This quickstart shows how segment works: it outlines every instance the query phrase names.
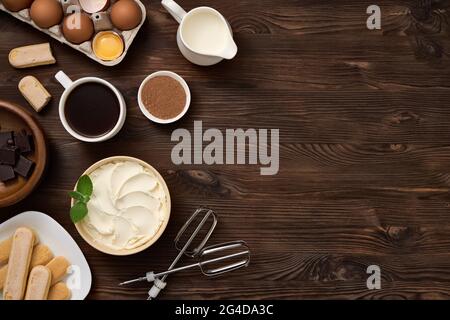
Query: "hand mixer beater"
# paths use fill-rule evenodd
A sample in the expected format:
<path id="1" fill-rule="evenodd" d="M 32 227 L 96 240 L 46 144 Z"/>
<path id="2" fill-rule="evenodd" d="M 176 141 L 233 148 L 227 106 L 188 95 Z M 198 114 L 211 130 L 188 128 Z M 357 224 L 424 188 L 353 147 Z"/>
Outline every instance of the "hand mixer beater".
<path id="1" fill-rule="evenodd" d="M 234 241 L 206 247 L 205 246 L 217 225 L 217 217 L 213 210 L 205 208 L 198 208 L 183 226 L 178 233 L 175 239 L 175 246 L 179 253 L 170 266 L 167 271 L 156 273 L 152 271 L 147 272 L 145 276 L 121 283 L 120 285 L 126 285 L 137 282 L 144 281 L 153 282 L 153 286 L 149 291 L 149 300 L 156 298 L 160 292 L 167 284 L 165 281 L 170 274 L 198 267 L 204 275 L 211 277 L 218 276 L 248 266 L 250 262 L 250 250 L 244 241 Z M 197 258 L 197 263 L 192 264 L 180 267 L 176 267 L 179 261 L 183 255 L 193 258 Z M 183 244 L 184 239 L 188 240 Z"/>

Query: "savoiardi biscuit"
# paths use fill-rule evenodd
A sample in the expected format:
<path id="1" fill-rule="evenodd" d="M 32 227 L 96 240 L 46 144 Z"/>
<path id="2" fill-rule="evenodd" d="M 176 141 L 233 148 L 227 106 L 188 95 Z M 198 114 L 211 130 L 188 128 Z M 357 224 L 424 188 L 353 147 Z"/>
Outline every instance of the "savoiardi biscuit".
<path id="1" fill-rule="evenodd" d="M 49 292 L 52 276 L 50 269 L 45 266 L 40 265 L 33 268 L 30 273 L 29 277 L 25 296 L 25 300 L 46 300 Z"/>
<path id="2" fill-rule="evenodd" d="M 5 266 L 0 267 L 0 290 L 2 290 L 3 289 L 6 278 L 7 273 L 8 265 L 3 265 Z"/>
<path id="3" fill-rule="evenodd" d="M 18 68 L 25 68 L 52 64 L 56 63 L 56 61 L 52 54 L 49 42 L 41 44 L 32 45 L 16 48 L 11 50 L 9 54 L 9 62 L 13 67 Z"/>
<path id="4" fill-rule="evenodd" d="M 33 76 L 26 76 L 21 79 L 18 86 L 19 90 L 23 96 L 33 108 L 36 112 L 40 112 L 49 102 L 51 99 L 51 95 L 42 84 L 38 79 Z"/>
<path id="5" fill-rule="evenodd" d="M 70 290 L 64 282 L 59 282 L 57 283 L 51 287 L 48 295 L 47 300 L 69 300 L 71 296 L 71 292 Z"/>
<path id="6" fill-rule="evenodd" d="M 70 265 L 69 261 L 64 257 L 60 256 L 58 256 L 54 258 L 46 265 L 50 270 L 52 274 L 52 282 L 51 284 L 53 285 L 59 281 L 66 275 L 67 271 L 67 269 Z"/>
<path id="7" fill-rule="evenodd" d="M 33 231 L 27 228 L 21 227 L 16 230 L 14 234 L 9 259 L 8 268 L 3 293 L 3 298 L 6 300 L 22 300 L 24 296 L 29 269 L 35 238 Z"/>
<path id="8" fill-rule="evenodd" d="M 0 265 L 3 264 L 7 263 L 10 254 L 12 243 L 13 238 L 11 237 L 9 238 L 4 240 L 0 242 Z"/>
<path id="9" fill-rule="evenodd" d="M 51 261 L 53 257 L 53 254 L 47 246 L 42 244 L 38 244 L 38 245 L 34 247 L 30 264 L 30 268 L 32 268 L 39 265 L 45 265 Z M 6 278 L 6 274 L 8 265 L 6 265 L 0 268 L 0 290 L 2 290 L 3 289 Z"/>
<path id="10" fill-rule="evenodd" d="M 13 237 L 11 237 L 4 240 L 0 241 L 0 265 L 7 264 L 11 250 L 12 245 Z M 39 240 L 35 233 L 35 240 L 34 245 L 38 244 Z"/>
<path id="11" fill-rule="evenodd" d="M 33 250 L 32 257 L 30 266 L 33 267 L 40 265 L 45 265 L 49 263 L 53 258 L 53 254 L 49 247 L 43 244 L 38 244 Z"/>

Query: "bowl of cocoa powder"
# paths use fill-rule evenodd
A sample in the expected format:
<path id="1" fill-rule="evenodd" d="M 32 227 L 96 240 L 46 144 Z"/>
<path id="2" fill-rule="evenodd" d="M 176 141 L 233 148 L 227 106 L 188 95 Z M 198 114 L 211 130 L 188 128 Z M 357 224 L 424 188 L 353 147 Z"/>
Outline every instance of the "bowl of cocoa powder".
<path id="1" fill-rule="evenodd" d="M 138 104 L 143 114 L 150 120 L 156 123 L 163 124 L 167 124 L 175 122 L 185 115 L 189 108 L 191 100 L 191 95 L 190 90 L 185 80 L 177 74 L 169 71 L 158 71 L 148 76 L 142 83 L 139 89 L 138 96 Z"/>

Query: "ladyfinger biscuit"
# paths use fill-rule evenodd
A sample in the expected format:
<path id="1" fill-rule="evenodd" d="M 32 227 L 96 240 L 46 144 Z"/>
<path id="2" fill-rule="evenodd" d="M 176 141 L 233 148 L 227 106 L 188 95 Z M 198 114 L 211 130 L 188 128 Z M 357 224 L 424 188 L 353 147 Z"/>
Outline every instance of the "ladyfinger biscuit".
<path id="1" fill-rule="evenodd" d="M 56 284 L 59 281 L 66 275 L 67 271 L 67 269 L 70 265 L 69 261 L 65 258 L 61 256 L 59 256 L 54 258 L 46 265 L 50 270 L 52 274 L 52 285 Z"/>
<path id="2" fill-rule="evenodd" d="M 43 244 L 38 244 L 33 250 L 31 262 L 30 266 L 32 268 L 39 265 L 45 265 L 49 263 L 53 258 L 53 254 L 48 246 L 47 246 Z"/>
<path id="3" fill-rule="evenodd" d="M 47 300 L 69 300 L 71 296 L 71 292 L 70 290 L 64 282 L 59 282 L 57 283 L 51 287 L 48 295 Z"/>
<path id="4" fill-rule="evenodd" d="M 0 265 L 6 264 L 8 261 L 11 249 L 13 238 L 14 237 L 10 237 L 10 238 L 4 240 L 0 242 Z M 39 241 L 35 233 L 35 240 L 34 245 L 36 245 Z"/>
<path id="5" fill-rule="evenodd" d="M 46 300 L 50 289 L 51 279 L 52 275 L 50 269 L 45 266 L 40 265 L 33 268 L 30 273 L 26 292 L 25 296 L 25 300 Z"/>
<path id="6" fill-rule="evenodd" d="M 16 48 L 10 51 L 9 56 L 9 61 L 11 65 L 16 68 L 25 68 L 43 65 L 53 64 L 57 62 L 56 61 L 52 54 L 51 49 L 49 43 L 44 43 Z"/>
<path id="7" fill-rule="evenodd" d="M 16 230 L 14 234 L 9 260 L 3 295 L 4 300 L 22 300 L 24 296 L 29 269 L 35 238 L 34 233 L 28 228 L 21 227 Z"/>
<path id="8" fill-rule="evenodd" d="M 49 102 L 51 99 L 51 95 L 41 83 L 40 81 L 33 76 L 26 76 L 21 79 L 18 86 L 19 90 L 24 97 L 33 108 L 36 112 L 40 112 Z"/>
<path id="9" fill-rule="evenodd" d="M 45 265 L 51 261 L 53 257 L 52 253 L 48 247 L 42 244 L 38 244 L 40 245 L 35 246 L 33 250 L 32 256 L 30 264 L 30 268 L 32 268 L 39 265 Z M 6 271 L 2 272 L 3 268 L 7 269 L 7 265 L 6 265 L 0 269 L 0 290 L 4 289 L 3 288 L 6 277 Z"/>
<path id="10" fill-rule="evenodd" d="M 11 237 L 9 238 L 4 240 L 0 242 L 0 265 L 3 264 L 7 263 L 8 261 L 11 249 L 12 243 L 13 238 Z"/>
<path id="11" fill-rule="evenodd" d="M 0 290 L 2 290 L 4 286 L 4 281 L 5 283 L 7 273 L 8 265 L 4 265 L 4 266 L 0 268 Z"/>

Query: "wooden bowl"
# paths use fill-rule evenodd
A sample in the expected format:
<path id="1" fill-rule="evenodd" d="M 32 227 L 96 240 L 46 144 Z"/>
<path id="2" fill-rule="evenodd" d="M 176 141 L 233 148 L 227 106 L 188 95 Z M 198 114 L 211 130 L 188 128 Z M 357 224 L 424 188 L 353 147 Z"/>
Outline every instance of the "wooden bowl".
<path id="1" fill-rule="evenodd" d="M 34 152 L 26 157 L 35 162 L 35 167 L 31 176 L 27 179 L 20 177 L 5 183 L 0 183 L 0 208 L 10 206 L 21 201 L 31 194 L 39 183 L 44 173 L 47 162 L 47 147 L 45 137 L 42 129 L 32 115 L 17 105 L 0 99 L 0 131 L 16 131 L 25 130 L 33 136 L 34 148 Z"/>
<path id="2" fill-rule="evenodd" d="M 93 165 L 84 172 L 83 175 L 88 175 L 103 166 L 110 163 L 126 161 L 137 162 L 156 176 L 166 195 L 167 207 L 166 217 L 155 235 L 147 242 L 138 247 L 131 249 L 115 250 L 95 240 L 86 229 L 86 225 L 82 221 L 75 224 L 77 230 L 83 239 L 94 248 L 104 253 L 117 256 L 125 256 L 138 253 L 148 248 L 156 242 L 161 236 L 165 230 L 169 221 L 171 210 L 171 199 L 169 191 L 165 181 L 158 171 L 149 164 L 139 159 L 126 156 L 116 156 L 101 160 Z M 71 206 L 75 205 L 72 198 Z M 75 184 L 74 191 L 77 189 Z"/>

